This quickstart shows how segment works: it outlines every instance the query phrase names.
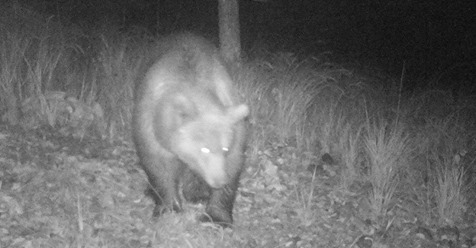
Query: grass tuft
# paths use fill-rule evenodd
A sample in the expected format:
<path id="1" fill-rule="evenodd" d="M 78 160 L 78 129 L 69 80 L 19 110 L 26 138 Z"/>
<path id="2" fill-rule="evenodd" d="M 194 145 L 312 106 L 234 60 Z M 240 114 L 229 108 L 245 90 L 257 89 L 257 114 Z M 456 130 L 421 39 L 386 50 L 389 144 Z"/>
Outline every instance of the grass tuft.
<path id="1" fill-rule="evenodd" d="M 368 121 L 366 128 L 367 133 L 364 139 L 366 155 L 368 159 L 369 171 L 368 175 L 372 188 L 369 200 L 374 221 L 387 216 L 387 212 L 391 210 L 395 203 L 394 194 L 400 182 L 401 169 L 406 166 L 408 155 L 409 157 L 409 136 L 406 134 L 402 125 L 398 123 L 392 125 L 381 119 L 380 123 L 372 122 Z"/>

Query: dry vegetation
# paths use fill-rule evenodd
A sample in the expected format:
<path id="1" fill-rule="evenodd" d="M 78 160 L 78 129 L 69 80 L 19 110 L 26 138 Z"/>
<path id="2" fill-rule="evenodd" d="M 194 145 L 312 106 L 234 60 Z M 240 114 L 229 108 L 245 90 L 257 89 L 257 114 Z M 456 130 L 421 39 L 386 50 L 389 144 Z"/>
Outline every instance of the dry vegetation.
<path id="1" fill-rule="evenodd" d="M 120 33 L 112 27 L 87 31 L 78 26 L 64 27 L 51 20 L 21 9 L 3 9 L 0 16 L 0 112 L 2 119 L 0 134 L 0 247 L 363 247 L 470 247 L 476 245 L 476 189 L 474 181 L 476 173 L 476 136 L 475 95 L 461 93 L 456 100 L 450 92 L 427 89 L 411 93 L 402 91 L 399 80 L 380 80 L 375 77 L 363 76 L 365 72 L 352 70 L 319 58 L 300 59 L 289 53 L 266 54 L 258 58 L 251 58 L 233 73 L 243 98 L 252 108 L 247 172 L 243 175 L 235 209 L 236 227 L 232 230 L 196 223 L 195 216 L 202 206 L 188 205 L 184 214 L 169 213 L 159 219 L 151 219 L 153 202 L 143 194 L 147 183 L 143 172 L 138 169 L 135 153 L 128 134 L 131 111 L 134 79 L 147 57 L 153 37 L 143 32 Z"/>

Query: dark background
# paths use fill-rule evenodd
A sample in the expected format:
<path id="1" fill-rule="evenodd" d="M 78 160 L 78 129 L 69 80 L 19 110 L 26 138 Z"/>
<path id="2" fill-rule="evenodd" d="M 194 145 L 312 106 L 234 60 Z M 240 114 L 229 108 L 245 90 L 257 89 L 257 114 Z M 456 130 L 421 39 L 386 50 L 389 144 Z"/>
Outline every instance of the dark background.
<path id="1" fill-rule="evenodd" d="M 474 0 L 462 1 L 408 0 L 391 1 L 367 0 L 272 0 L 262 1 L 240 0 L 240 15 L 242 43 L 245 56 L 251 57 L 263 48 L 269 52 L 292 52 L 298 56 L 317 56 L 327 51 L 343 64 L 352 63 L 373 68 L 378 68 L 391 75 L 399 77 L 405 68 L 405 76 L 413 79 L 408 87 L 419 86 L 427 79 L 446 77 L 448 82 L 467 80 L 474 83 L 476 67 L 476 25 Z M 67 25 L 80 25 L 87 29 L 99 25 L 118 25 L 124 30 L 141 28 L 154 33 L 165 34 L 182 30 L 192 30 L 216 41 L 217 33 L 217 0 L 124 0 L 120 1 L 90 0 L 83 1 L 65 0 L 55 1 L 18 1 L 24 5 L 58 20 Z"/>

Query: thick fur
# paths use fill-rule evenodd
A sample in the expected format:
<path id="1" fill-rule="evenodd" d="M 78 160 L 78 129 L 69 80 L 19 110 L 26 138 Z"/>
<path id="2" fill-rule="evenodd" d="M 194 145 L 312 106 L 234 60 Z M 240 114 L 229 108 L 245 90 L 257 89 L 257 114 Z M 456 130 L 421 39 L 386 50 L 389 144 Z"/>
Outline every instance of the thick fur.
<path id="1" fill-rule="evenodd" d="M 133 136 L 140 164 L 146 173 L 156 197 L 156 207 L 153 215 L 159 215 L 168 210 L 181 211 L 182 207 L 179 191 L 179 183 L 181 179 L 185 190 L 189 189 L 196 192 L 184 192 L 185 198 L 191 200 L 208 199 L 206 214 L 199 219 L 203 221 L 211 221 L 229 227 L 233 222 L 232 211 L 241 172 L 243 168 L 246 137 L 245 119 L 249 112 L 248 106 L 237 102 L 231 79 L 215 47 L 202 38 L 189 34 L 180 34 L 168 38 L 160 43 L 159 56 L 150 66 L 136 87 L 135 103 L 133 117 Z M 194 176 L 187 176 L 187 170 L 193 171 Z"/>

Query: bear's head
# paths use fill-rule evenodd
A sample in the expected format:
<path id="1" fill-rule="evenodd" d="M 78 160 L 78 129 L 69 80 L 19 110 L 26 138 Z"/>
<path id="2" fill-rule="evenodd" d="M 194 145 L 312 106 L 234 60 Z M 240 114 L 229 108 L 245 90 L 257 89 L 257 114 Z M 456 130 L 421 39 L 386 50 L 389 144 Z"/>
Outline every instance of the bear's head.
<path id="1" fill-rule="evenodd" d="M 190 169 L 199 175 L 211 188 L 220 188 L 226 185 L 229 181 L 229 177 L 227 174 L 227 156 L 234 148 L 234 142 L 237 138 L 236 135 L 243 135 L 237 133 L 235 127 L 237 123 L 243 121 L 249 113 L 249 107 L 243 104 L 234 107 L 230 107 L 223 111 L 206 113 L 198 116 L 192 120 L 185 122 L 181 126 L 177 128 L 172 136 L 171 145 L 171 150 L 181 160 L 188 165 Z"/>

